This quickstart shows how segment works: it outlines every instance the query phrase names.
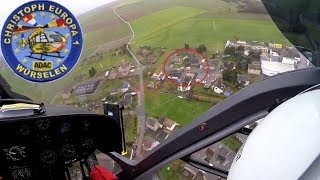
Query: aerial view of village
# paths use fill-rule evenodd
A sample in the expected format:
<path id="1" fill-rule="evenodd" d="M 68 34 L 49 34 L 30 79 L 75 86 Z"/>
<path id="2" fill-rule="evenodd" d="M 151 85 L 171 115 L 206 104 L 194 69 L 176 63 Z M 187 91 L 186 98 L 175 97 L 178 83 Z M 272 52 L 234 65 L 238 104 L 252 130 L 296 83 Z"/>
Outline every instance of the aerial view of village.
<path id="1" fill-rule="evenodd" d="M 302 54 L 294 47 L 288 41 L 279 31 L 265 10 L 260 0 L 184 0 L 164 0 L 160 1 L 144 0 L 118 0 L 81 15 L 78 17 L 84 33 L 84 46 L 80 60 L 74 69 L 62 79 L 49 83 L 42 84 L 26 82 L 14 75 L 4 62 L 0 61 L 1 73 L 8 81 L 15 91 L 48 104 L 65 104 L 84 108 L 99 113 L 103 113 L 103 103 L 119 104 L 124 106 L 124 121 L 127 152 L 123 155 L 132 160 L 141 159 L 175 133 L 215 105 L 242 89 L 263 79 L 282 73 L 312 66 L 306 58 L 307 54 Z M 246 140 L 246 136 L 239 134 L 235 134 L 194 154 L 191 158 L 228 171 L 237 152 Z M 177 161 L 163 168 L 158 173 L 159 179 L 219 179 L 218 176 L 211 175 L 193 167 L 181 161 Z"/>

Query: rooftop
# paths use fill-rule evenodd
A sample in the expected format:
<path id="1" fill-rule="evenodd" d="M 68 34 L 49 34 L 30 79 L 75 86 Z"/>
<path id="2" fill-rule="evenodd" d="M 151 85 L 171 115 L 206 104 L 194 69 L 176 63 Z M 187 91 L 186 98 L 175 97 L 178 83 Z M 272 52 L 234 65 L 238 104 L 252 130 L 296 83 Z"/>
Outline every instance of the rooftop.
<path id="1" fill-rule="evenodd" d="M 183 79 L 181 84 L 183 85 L 181 86 L 188 86 L 191 81 L 191 78 L 187 76 L 185 76 L 184 79 Z"/>
<path id="2" fill-rule="evenodd" d="M 130 83 L 126 81 L 125 81 L 123 82 L 122 83 L 122 84 L 120 88 L 121 89 L 125 89 L 130 88 Z"/>
<path id="3" fill-rule="evenodd" d="M 293 59 L 300 59 L 300 55 L 298 50 L 294 48 L 285 48 L 287 49 L 283 49 L 281 52 L 281 57 L 285 57 Z"/>
<path id="4" fill-rule="evenodd" d="M 259 70 L 261 70 L 261 65 L 253 64 L 249 64 L 248 67 L 248 69 Z"/>
<path id="5" fill-rule="evenodd" d="M 177 55 L 173 57 L 172 56 L 171 61 L 174 63 L 180 63 L 178 64 L 182 63 L 182 59 L 183 61 L 182 57 L 181 57 Z"/>
<path id="6" fill-rule="evenodd" d="M 176 123 L 176 122 L 170 119 L 166 118 L 165 118 L 163 122 L 163 125 L 169 128 L 175 125 Z"/>
<path id="7" fill-rule="evenodd" d="M 154 73 L 154 75 L 159 76 L 162 72 L 162 68 L 158 68 Z"/>
<path id="8" fill-rule="evenodd" d="M 170 70 L 168 74 L 168 76 L 173 77 L 180 78 L 182 74 L 182 72 L 178 70 Z"/>
<path id="9" fill-rule="evenodd" d="M 218 88 L 223 90 L 225 87 L 222 82 L 222 79 L 220 78 L 216 80 L 214 84 L 214 87 L 218 87 Z"/>
<path id="10" fill-rule="evenodd" d="M 187 64 L 192 64 L 190 65 L 195 64 L 199 64 L 199 59 L 194 57 L 188 57 L 190 58 L 186 58 L 185 61 Z"/>
<path id="11" fill-rule="evenodd" d="M 291 64 L 282 63 L 282 62 L 266 61 L 262 61 L 262 66 L 261 64 L 262 69 L 263 69 L 274 72 L 279 73 L 288 72 L 286 71 L 291 71 L 295 70 L 295 66 Z"/>
<path id="12" fill-rule="evenodd" d="M 158 121 L 158 120 L 152 117 L 147 117 L 146 120 L 146 124 L 150 125 L 150 126 L 154 127 L 155 125 Z"/>
<path id="13" fill-rule="evenodd" d="M 100 80 L 98 79 L 91 79 L 93 80 L 89 80 L 82 83 L 76 87 L 74 92 L 75 92 L 76 95 L 80 95 L 93 94 L 97 88 L 100 83 Z"/>
<path id="14" fill-rule="evenodd" d="M 150 63 L 152 63 L 156 62 L 157 59 L 155 59 L 157 58 L 152 55 L 150 55 L 147 57 L 147 61 Z"/>
<path id="15" fill-rule="evenodd" d="M 159 144 L 159 142 L 149 137 L 145 137 L 145 139 L 144 139 L 142 144 L 144 149 L 147 149 L 145 150 L 149 151 L 151 150 Z"/>
<path id="16" fill-rule="evenodd" d="M 196 80 L 200 81 L 205 78 L 206 74 L 206 72 L 202 71 L 201 72 L 200 71 L 196 77 Z M 208 76 L 207 75 L 207 77 L 208 77 Z"/>

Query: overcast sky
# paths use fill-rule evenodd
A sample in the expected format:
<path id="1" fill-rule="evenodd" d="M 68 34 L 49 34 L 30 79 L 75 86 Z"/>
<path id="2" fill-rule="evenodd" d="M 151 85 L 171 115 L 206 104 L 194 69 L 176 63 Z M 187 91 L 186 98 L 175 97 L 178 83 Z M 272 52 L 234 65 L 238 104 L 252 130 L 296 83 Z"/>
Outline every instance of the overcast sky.
<path id="1" fill-rule="evenodd" d="M 93 9 L 100 6 L 101 6 L 117 0 L 53 0 L 56 2 L 64 6 L 70 10 L 74 15 L 79 15 L 83 13 Z M 1 0 L 0 13 L 0 29 L 1 31 L 4 22 L 9 15 L 19 6 L 31 0 L 26 1 L 22 0 Z"/>

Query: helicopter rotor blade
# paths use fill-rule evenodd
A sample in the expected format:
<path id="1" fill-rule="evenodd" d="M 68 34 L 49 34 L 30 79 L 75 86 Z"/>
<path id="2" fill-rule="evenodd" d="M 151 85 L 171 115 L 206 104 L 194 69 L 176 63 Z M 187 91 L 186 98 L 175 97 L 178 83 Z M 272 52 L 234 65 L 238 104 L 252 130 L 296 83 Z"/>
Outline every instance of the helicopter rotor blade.
<path id="1" fill-rule="evenodd" d="M 60 18 L 59 19 L 52 21 L 42 27 L 45 28 L 51 28 L 55 27 L 66 26 L 66 21 L 65 23 L 64 19 Z"/>
<path id="2" fill-rule="evenodd" d="M 13 34 L 18 34 L 30 31 L 36 29 L 37 27 L 23 26 L 19 27 L 15 27 L 13 31 Z"/>

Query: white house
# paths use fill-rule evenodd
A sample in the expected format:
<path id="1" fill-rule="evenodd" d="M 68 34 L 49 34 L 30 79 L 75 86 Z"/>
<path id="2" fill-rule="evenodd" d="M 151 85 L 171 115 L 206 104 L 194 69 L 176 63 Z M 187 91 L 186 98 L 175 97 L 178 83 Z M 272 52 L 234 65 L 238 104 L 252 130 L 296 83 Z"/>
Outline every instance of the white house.
<path id="1" fill-rule="evenodd" d="M 153 79 L 159 80 L 163 80 L 165 78 L 164 74 L 162 70 L 162 68 L 158 68 L 154 73 L 152 76 Z"/>
<path id="2" fill-rule="evenodd" d="M 218 94 L 223 94 L 225 87 L 225 86 L 226 85 L 222 84 L 222 80 L 220 79 L 218 79 L 214 84 L 212 88 L 213 88 L 214 92 Z"/>
<path id="3" fill-rule="evenodd" d="M 174 121 L 167 118 L 165 118 L 163 122 L 163 126 L 167 129 L 171 131 L 173 131 L 176 126 L 179 125 L 179 124 Z"/>

